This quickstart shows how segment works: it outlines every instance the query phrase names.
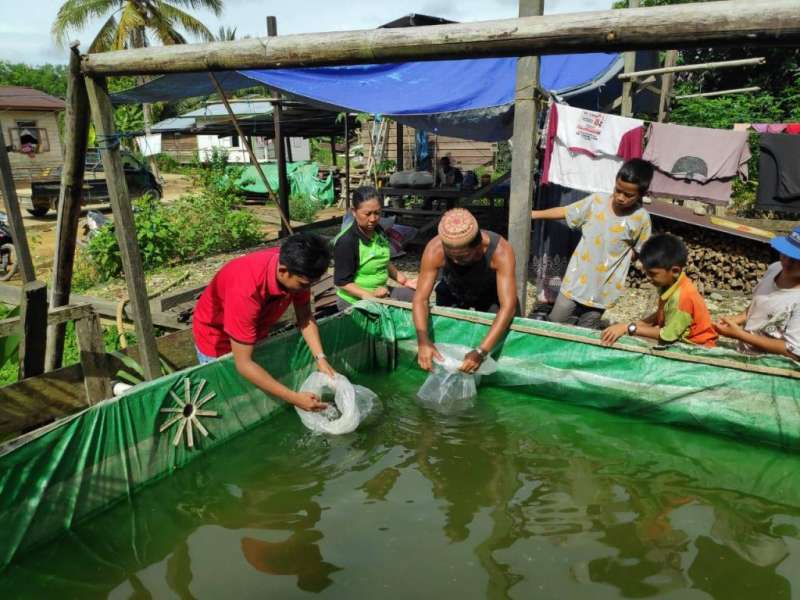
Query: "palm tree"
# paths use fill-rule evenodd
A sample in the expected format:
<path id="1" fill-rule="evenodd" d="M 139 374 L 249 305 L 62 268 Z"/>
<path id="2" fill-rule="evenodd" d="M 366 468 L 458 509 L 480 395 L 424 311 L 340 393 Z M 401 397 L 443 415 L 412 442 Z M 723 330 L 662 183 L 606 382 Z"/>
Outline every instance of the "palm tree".
<path id="1" fill-rule="evenodd" d="M 90 21 L 109 15 L 89 47 L 89 53 L 151 46 L 151 39 L 164 45 L 183 44 L 187 40 L 177 29 L 181 29 L 205 41 L 212 41 L 216 38 L 205 25 L 179 7 L 194 9 L 207 8 L 220 17 L 223 7 L 223 0 L 65 0 L 58 12 L 51 30 L 56 42 L 63 45 L 69 32 L 83 29 Z M 145 133 L 150 133 L 151 116 L 149 104 L 142 104 Z M 161 179 L 155 158 L 151 156 L 150 163 L 151 169 L 157 178 Z M 139 86 L 147 81 L 141 77 L 136 79 Z"/>
<path id="2" fill-rule="evenodd" d="M 232 41 L 236 39 L 237 32 L 237 28 L 226 27 L 224 26 L 220 26 L 216 37 L 216 41 Z"/>
<path id="3" fill-rule="evenodd" d="M 108 16 L 89 48 L 89 53 L 151 46 L 151 40 L 167 45 L 186 43 L 186 39 L 177 29 L 181 29 L 205 41 L 214 41 L 214 35 L 196 18 L 184 11 L 180 7 L 193 9 L 204 8 L 211 10 L 216 16 L 221 16 L 224 0 L 66 0 L 59 10 L 51 30 L 56 42 L 63 45 L 69 32 L 81 30 L 92 20 Z"/>

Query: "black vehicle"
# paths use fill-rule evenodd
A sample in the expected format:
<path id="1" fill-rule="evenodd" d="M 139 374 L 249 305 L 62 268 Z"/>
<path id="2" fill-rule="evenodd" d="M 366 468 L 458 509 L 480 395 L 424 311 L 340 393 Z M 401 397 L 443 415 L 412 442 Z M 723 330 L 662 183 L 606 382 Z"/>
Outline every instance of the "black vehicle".
<path id="1" fill-rule="evenodd" d="M 0 281 L 7 281 L 17 273 L 18 267 L 15 248 L 11 234 L 6 213 L 0 211 Z"/>
<path id="2" fill-rule="evenodd" d="M 131 197 L 136 198 L 147 194 L 156 199 L 160 199 L 163 192 L 162 188 L 151 171 L 130 152 L 122 150 L 121 155 L 125 177 Z M 61 167 L 57 167 L 47 179 L 34 180 L 31 184 L 31 199 L 21 198 L 21 204 L 31 215 L 39 217 L 44 216 L 51 209 L 57 208 L 60 193 Z M 104 203 L 109 201 L 108 190 L 98 149 L 88 149 L 86 156 L 82 204 Z"/>

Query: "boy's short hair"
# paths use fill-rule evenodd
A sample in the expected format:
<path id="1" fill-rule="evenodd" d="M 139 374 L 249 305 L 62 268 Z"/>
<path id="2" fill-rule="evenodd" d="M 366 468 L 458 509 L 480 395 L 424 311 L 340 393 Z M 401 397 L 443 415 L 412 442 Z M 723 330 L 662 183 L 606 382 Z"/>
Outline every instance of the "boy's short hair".
<path id="1" fill-rule="evenodd" d="M 319 279 L 326 271 L 329 265 L 331 256 L 328 244 L 318 235 L 307 233 L 300 233 L 289 236 L 281 246 L 279 258 L 280 264 L 286 267 L 291 274 L 309 278 L 313 280 Z"/>
<path id="2" fill-rule="evenodd" d="M 643 195 L 648 191 L 653 177 L 654 168 L 651 162 L 641 159 L 630 159 L 621 166 L 617 174 L 617 178 L 627 183 L 632 183 L 638 186 L 640 194 Z"/>
<path id="3" fill-rule="evenodd" d="M 688 252 L 684 243 L 679 237 L 669 234 L 659 234 L 652 237 L 645 242 L 641 249 L 639 257 L 645 269 L 651 269 L 658 268 L 669 269 L 678 265 L 682 270 L 686 266 L 688 258 Z"/>

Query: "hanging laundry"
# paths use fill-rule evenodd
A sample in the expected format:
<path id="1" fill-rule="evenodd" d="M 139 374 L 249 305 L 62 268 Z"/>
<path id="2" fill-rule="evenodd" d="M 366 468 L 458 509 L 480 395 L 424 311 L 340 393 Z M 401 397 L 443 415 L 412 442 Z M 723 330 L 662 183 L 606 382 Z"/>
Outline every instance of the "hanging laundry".
<path id="1" fill-rule="evenodd" d="M 739 175 L 745 180 L 748 175 L 747 163 L 751 156 L 748 144 L 748 132 L 705 128 L 659 123 L 652 123 L 643 158 L 652 162 L 656 168 L 650 190 L 650 194 L 686 198 L 698 198 L 718 204 L 727 204 L 730 200 L 733 180 Z"/>
<path id="2" fill-rule="evenodd" d="M 788 124 L 751 124 L 751 126 L 756 132 L 761 133 L 782 133 L 786 128 Z"/>
<path id="3" fill-rule="evenodd" d="M 800 135 L 800 123 L 791 123 L 786 125 L 785 133 L 795 135 Z"/>
<path id="4" fill-rule="evenodd" d="M 759 139 L 761 152 L 759 160 L 759 185 L 757 197 L 757 207 L 782 210 L 800 211 L 800 136 L 787 134 L 760 134 Z"/>
<path id="5" fill-rule="evenodd" d="M 566 187 L 595 192 L 609 193 L 613 190 L 618 170 L 626 159 L 641 157 L 644 128 L 644 121 L 560 105 L 553 104 L 549 112 L 542 183 L 553 183 Z"/>

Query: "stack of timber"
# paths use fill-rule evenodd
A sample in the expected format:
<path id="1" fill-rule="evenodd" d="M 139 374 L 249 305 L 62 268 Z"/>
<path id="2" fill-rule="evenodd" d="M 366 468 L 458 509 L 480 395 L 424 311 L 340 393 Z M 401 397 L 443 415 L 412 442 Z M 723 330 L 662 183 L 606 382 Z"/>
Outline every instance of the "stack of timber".
<path id="1" fill-rule="evenodd" d="M 768 266 L 775 258 L 774 253 L 768 244 L 692 226 L 673 223 L 668 225 L 654 222 L 654 231 L 674 234 L 683 239 L 688 249 L 688 261 L 686 272 L 701 293 L 714 289 L 738 291 L 750 294 Z M 636 261 L 629 272 L 629 285 L 636 288 L 641 287 L 646 278 L 640 264 Z"/>

